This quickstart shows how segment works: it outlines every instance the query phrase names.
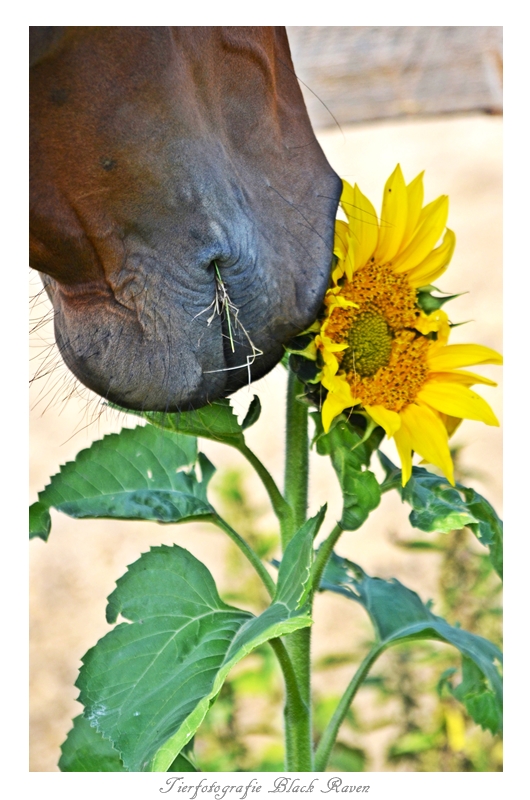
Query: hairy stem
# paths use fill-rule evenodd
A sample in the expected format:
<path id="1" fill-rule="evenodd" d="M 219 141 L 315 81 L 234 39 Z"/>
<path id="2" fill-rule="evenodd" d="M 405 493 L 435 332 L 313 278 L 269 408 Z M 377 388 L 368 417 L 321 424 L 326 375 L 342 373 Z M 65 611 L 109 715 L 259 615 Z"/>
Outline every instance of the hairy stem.
<path id="1" fill-rule="evenodd" d="M 289 372 L 287 396 L 285 474 L 284 495 L 292 513 L 288 525 L 282 528 L 282 546 L 283 552 L 296 532 L 306 520 L 307 510 L 309 453 L 307 407 L 298 402 L 296 398 L 303 388 L 293 372 Z M 293 667 L 303 704 L 301 712 L 293 716 L 287 702 L 285 710 L 287 760 L 291 762 L 287 768 L 293 771 L 313 771 L 313 759 L 311 707 L 311 628 L 307 627 L 294 632 L 286 639 L 286 645 Z M 293 742 L 297 743 L 293 751 Z"/>
<path id="2" fill-rule="evenodd" d="M 261 579 L 271 598 L 275 595 L 276 586 L 274 581 L 267 571 L 263 563 L 257 554 L 250 546 L 223 518 L 216 514 L 212 518 L 212 522 L 225 532 L 232 540 L 252 565 Z"/>
<path id="3" fill-rule="evenodd" d="M 260 478 L 269 496 L 275 515 L 279 521 L 282 533 L 282 541 L 284 530 L 290 530 L 292 523 L 291 521 L 292 515 L 291 509 L 279 490 L 274 480 L 264 465 L 246 444 L 237 445 L 237 448 L 241 453 L 253 467 Z"/>
<path id="4" fill-rule="evenodd" d="M 291 370 L 289 374 L 287 396 L 285 472 L 284 493 L 285 499 L 292 511 L 292 525 L 282 540 L 282 546 L 283 550 L 299 528 L 306 520 L 307 508 L 309 457 L 308 428 L 308 408 L 296 400 L 297 395 L 302 393 L 302 385 Z"/>
<path id="5" fill-rule="evenodd" d="M 317 748 L 315 755 L 315 771 L 324 771 L 328 761 L 340 727 L 345 717 L 359 687 L 360 687 L 372 665 L 382 651 L 381 645 L 377 645 L 369 652 L 359 667 L 348 686 L 322 736 Z"/>
<path id="6" fill-rule="evenodd" d="M 307 705 L 301 697 L 297 674 L 285 645 L 281 639 L 277 638 L 270 641 L 281 667 L 285 682 L 286 696 L 284 711 L 286 738 L 286 771 L 312 771 L 312 754 L 307 752 L 307 740 L 311 741 L 310 714 Z"/>

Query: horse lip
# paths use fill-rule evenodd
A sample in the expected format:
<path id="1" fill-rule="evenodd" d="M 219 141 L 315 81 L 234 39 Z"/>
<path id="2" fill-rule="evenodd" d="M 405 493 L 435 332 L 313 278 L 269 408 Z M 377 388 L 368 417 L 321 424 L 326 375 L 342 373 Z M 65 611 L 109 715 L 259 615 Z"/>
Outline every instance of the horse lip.
<path id="1" fill-rule="evenodd" d="M 114 294 L 106 281 L 101 280 L 71 284 L 66 284 L 60 283 L 54 279 L 47 276 L 47 282 L 54 293 L 58 294 L 64 301 L 71 304 L 84 303 L 91 303 L 95 301 L 103 301 L 111 299 L 119 304 Z"/>
<path id="2" fill-rule="evenodd" d="M 65 286 L 48 276 L 42 276 L 54 307 L 56 339 L 64 361 L 73 374 L 91 390 L 122 407 L 139 410 L 167 411 L 171 412 L 197 408 L 224 394 L 226 379 L 224 354 L 220 344 L 204 342 L 202 358 L 199 345 L 183 362 L 174 362 L 168 350 L 164 355 L 157 353 L 157 330 L 140 317 L 135 306 L 131 307 L 122 302 L 125 298 L 118 298 L 108 282 L 104 280 Z M 118 369 L 107 367 L 113 359 L 118 361 Z M 213 368 L 220 364 L 224 369 L 207 370 L 208 360 Z M 133 356 L 129 358 L 123 348 L 124 341 L 130 342 L 126 349 Z M 211 329 L 208 336 L 217 339 L 219 333 Z M 212 356 L 218 351 L 218 361 L 212 363 Z M 218 321 L 213 328 L 221 328 Z"/>

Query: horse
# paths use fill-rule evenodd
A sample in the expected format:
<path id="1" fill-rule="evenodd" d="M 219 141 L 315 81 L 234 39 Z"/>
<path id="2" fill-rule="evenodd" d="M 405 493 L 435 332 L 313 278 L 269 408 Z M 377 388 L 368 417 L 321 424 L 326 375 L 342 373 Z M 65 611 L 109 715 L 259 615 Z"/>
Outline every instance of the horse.
<path id="1" fill-rule="evenodd" d="M 38 270 L 53 307 L 56 342 L 66 366 L 85 386 L 113 403 L 129 409 L 173 412 L 201 407 L 266 374 L 282 358 L 285 343 L 315 320 L 329 281 L 335 218 L 342 183 L 329 165 L 313 133 L 293 66 L 285 28 L 271 27 L 30 27 L 30 266 Z"/>

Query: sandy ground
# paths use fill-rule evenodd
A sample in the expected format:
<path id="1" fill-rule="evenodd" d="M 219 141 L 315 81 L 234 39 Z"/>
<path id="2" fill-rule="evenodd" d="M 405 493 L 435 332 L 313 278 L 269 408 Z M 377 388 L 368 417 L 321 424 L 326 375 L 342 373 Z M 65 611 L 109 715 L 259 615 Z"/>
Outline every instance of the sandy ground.
<path id="1" fill-rule="evenodd" d="M 453 331 L 452 342 L 477 342 L 501 350 L 502 120 L 494 117 L 472 116 L 352 127 L 324 132 L 318 136 L 330 162 L 339 175 L 358 184 L 378 208 L 384 182 L 399 161 L 407 181 L 425 169 L 426 201 L 444 193 L 450 196 L 449 226 L 457 233 L 457 249 L 449 270 L 437 284 L 451 293 L 468 292 L 450 304 L 452 321 L 471 321 Z M 127 566 L 152 545 L 176 541 L 206 563 L 223 589 L 227 580 L 223 562 L 228 546 L 222 534 L 204 525 L 192 524 L 176 528 L 147 523 L 72 520 L 54 512 L 50 542 L 34 541 L 31 545 L 31 771 L 57 771 L 58 749 L 80 708 L 74 684 L 82 655 L 109 629 L 104 620 L 106 598 Z M 94 440 L 123 426 L 123 419 L 107 411 L 99 417 L 99 406 L 87 390 L 70 395 L 73 384 L 60 364 L 49 377 L 36 381 L 32 388 L 31 435 L 31 502 L 53 472 Z M 385 577 L 395 576 L 427 598 L 432 596 L 437 574 L 437 556 L 422 556 L 422 571 L 419 575 L 415 557 L 390 545 L 389 534 L 410 531 L 406 511 L 396 495 L 388 495 L 361 531 L 343 536 L 338 551 L 360 563 L 369 573 Z M 248 434 L 248 440 L 279 482 L 282 475 L 282 438 L 276 431 L 283 428 L 282 408 L 286 374 L 279 366 L 270 375 L 233 396 L 234 407 L 242 415 L 255 392 L 264 406 L 261 420 Z M 466 421 L 454 440 L 463 446 L 462 465 L 475 476 L 468 480 L 501 511 L 501 430 Z M 344 649 L 344 607 L 338 598 L 325 598 L 316 610 L 315 654 Z M 314 454 L 311 465 L 310 511 L 314 512 L 326 501 L 329 507 L 325 533 L 340 513 L 340 498 L 333 473 L 326 462 Z M 48 365 L 59 362 L 49 345 L 53 338 L 49 324 L 32 337 L 33 371 L 49 356 Z M 205 441 L 203 449 L 219 469 L 231 465 L 245 466 L 241 456 L 227 448 Z M 500 388 L 479 388 L 500 418 L 502 397 Z M 268 502 L 259 484 L 249 475 L 246 487 L 259 504 Z M 501 382 L 501 369 L 484 366 L 482 373 Z M 335 687 L 348 680 L 348 671 L 336 671 Z M 46 314 L 46 302 L 36 303 L 34 318 Z M 38 278 L 32 280 L 32 296 L 39 290 Z M 395 454 L 390 443 L 384 446 L 390 457 Z"/>

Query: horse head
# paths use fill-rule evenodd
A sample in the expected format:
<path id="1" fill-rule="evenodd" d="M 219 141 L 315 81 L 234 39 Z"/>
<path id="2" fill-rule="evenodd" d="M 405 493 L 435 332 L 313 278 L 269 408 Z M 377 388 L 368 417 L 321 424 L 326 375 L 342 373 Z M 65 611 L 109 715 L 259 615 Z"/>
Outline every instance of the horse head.
<path id="1" fill-rule="evenodd" d="M 30 198 L 31 266 L 40 272 L 54 309 L 56 340 L 65 363 L 83 384 L 104 397 L 127 408 L 174 411 L 198 407 L 266 374 L 282 356 L 285 341 L 308 326 L 315 317 L 328 284 L 335 214 L 342 183 L 328 164 L 313 134 L 292 64 L 286 34 L 283 28 L 215 27 L 32 28 Z"/>

